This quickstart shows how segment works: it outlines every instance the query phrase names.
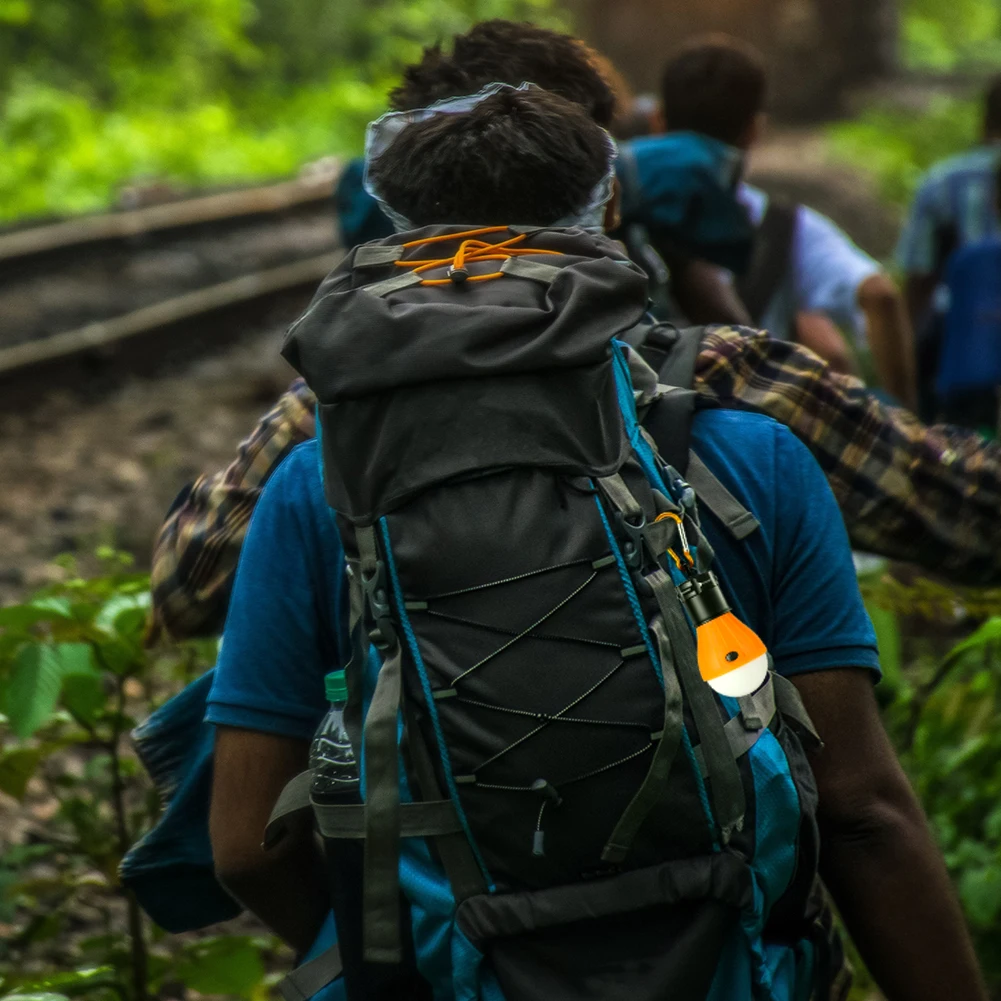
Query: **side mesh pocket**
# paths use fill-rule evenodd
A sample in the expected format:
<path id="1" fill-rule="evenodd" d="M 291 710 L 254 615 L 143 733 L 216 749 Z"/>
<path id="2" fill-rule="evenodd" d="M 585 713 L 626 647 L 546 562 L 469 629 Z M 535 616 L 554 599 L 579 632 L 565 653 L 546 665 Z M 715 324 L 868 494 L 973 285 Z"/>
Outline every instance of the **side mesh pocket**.
<path id="1" fill-rule="evenodd" d="M 667 863 L 588 882 L 529 892 L 477 896 L 460 904 L 456 920 L 463 934 L 484 954 L 506 998 L 521 1001 L 663 1001 L 705 1001 L 724 946 L 737 926 L 741 909 L 750 905 L 752 894 L 751 874 L 744 861 L 727 853 Z"/>

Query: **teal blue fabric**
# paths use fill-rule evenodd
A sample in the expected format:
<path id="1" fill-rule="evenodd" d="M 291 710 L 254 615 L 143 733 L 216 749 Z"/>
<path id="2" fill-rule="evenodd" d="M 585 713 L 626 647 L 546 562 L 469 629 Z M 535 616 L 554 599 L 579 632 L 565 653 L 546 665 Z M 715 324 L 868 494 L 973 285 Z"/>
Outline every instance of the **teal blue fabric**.
<path id="1" fill-rule="evenodd" d="M 334 198 L 343 246 L 347 248 L 391 236 L 394 231 L 394 227 L 377 202 L 364 188 L 364 159 L 356 158 L 348 163 L 339 179 Z"/>
<path id="2" fill-rule="evenodd" d="M 211 762 L 215 731 L 213 726 L 204 722 L 206 701 L 214 680 L 214 669 L 195 681 L 153 714 L 134 734 L 134 744 L 165 805 L 157 826 L 136 843 L 123 860 L 120 873 L 123 883 L 133 891 L 142 906 L 157 925 L 171 932 L 180 932 L 231 919 L 239 914 L 241 908 L 215 880 L 207 821 L 207 809 L 211 786 Z"/>
<path id="3" fill-rule="evenodd" d="M 681 131 L 635 139 L 621 145 L 617 173 L 622 190 L 622 225 L 638 224 L 645 227 L 654 246 L 661 252 L 673 250 L 710 260 L 738 274 L 746 270 L 753 245 L 754 231 L 749 214 L 736 196 L 742 165 L 742 154 L 732 147 L 698 133 Z"/>

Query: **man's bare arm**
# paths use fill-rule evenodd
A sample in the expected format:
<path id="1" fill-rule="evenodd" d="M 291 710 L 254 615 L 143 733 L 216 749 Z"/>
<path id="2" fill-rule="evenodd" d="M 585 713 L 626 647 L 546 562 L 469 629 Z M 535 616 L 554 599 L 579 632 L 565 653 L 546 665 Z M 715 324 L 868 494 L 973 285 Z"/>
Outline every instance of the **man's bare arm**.
<path id="1" fill-rule="evenodd" d="M 835 670 L 802 675 L 793 679 L 825 744 L 812 761 L 820 796 L 821 873 L 861 954 L 888 1001 L 940 1001 L 944 998 L 985 1001 L 987 996 L 967 930 L 940 852 L 933 840 L 927 821 L 883 729 L 869 676 L 861 670 Z"/>
<path id="2" fill-rule="evenodd" d="M 859 375 L 858 368 L 855 358 L 842 334 L 831 320 L 825 314 L 801 312 L 795 317 L 796 341 L 799 345 L 812 351 L 827 362 L 833 372 L 849 375 Z"/>
<path id="3" fill-rule="evenodd" d="M 902 296 L 893 281 L 883 272 L 868 277 L 859 287 L 858 296 L 859 304 L 866 316 L 868 341 L 877 373 L 884 389 L 912 411 L 917 410 L 916 360 L 913 327 Z"/>
<path id="4" fill-rule="evenodd" d="M 219 726 L 216 730 L 213 785 L 210 818 L 210 832 L 216 875 L 231 894 L 300 954 L 312 945 L 330 907 L 327 878 L 321 854 L 313 835 L 311 819 L 291 826 L 289 834 L 267 853 L 262 846 L 266 824 L 277 798 L 288 781 L 307 767 L 309 742 L 255 731 Z"/>

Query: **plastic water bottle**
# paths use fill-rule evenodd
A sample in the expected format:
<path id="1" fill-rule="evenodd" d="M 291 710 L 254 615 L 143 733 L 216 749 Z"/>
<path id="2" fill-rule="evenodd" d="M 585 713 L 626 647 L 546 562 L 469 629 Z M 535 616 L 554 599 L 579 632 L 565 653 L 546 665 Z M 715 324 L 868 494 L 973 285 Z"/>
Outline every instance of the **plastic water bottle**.
<path id="1" fill-rule="evenodd" d="M 361 839 L 326 839 L 324 843 L 331 899 L 344 968 L 344 986 L 348 1001 L 431 1001 L 430 988 L 417 972 L 410 935 L 404 937 L 405 962 L 400 966 L 365 963 L 363 959 L 363 892 L 364 844 Z M 335 671 L 325 678 L 326 695 L 331 705 L 316 733 L 310 749 L 310 767 L 313 772 L 311 796 L 317 805 L 345 805 L 361 803 L 359 769 L 344 722 L 347 688 L 344 671 Z M 401 933 L 409 930 L 409 922 L 401 923 Z"/>
<path id="2" fill-rule="evenodd" d="M 325 678 L 326 696 L 331 705 L 316 733 L 310 749 L 310 768 L 313 773 L 311 792 L 313 800 L 320 804 L 359 803 L 360 776 L 350 738 L 344 724 L 344 712 L 348 695 L 344 671 L 335 671 Z"/>
<path id="3" fill-rule="evenodd" d="M 363 842 L 359 840 L 324 840 L 331 900 L 343 962 L 346 993 L 351 1001 L 370 998 L 369 982 L 362 959 Z M 317 805 L 349 805 L 361 802 L 359 769 L 344 722 L 344 712 L 347 700 L 347 689 L 344 671 L 335 671 L 325 678 L 326 696 L 331 705 L 315 734 L 310 750 L 310 768 L 313 773 L 311 797 Z"/>

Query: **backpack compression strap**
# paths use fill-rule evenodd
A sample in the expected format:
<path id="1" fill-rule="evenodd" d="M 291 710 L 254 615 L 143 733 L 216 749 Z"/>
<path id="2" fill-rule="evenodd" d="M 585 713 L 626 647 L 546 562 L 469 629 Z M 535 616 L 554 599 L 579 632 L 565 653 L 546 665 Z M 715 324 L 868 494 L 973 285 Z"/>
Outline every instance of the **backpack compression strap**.
<path id="1" fill-rule="evenodd" d="M 765 314 L 789 269 L 799 206 L 774 198 L 770 198 L 765 215 L 757 230 L 750 266 L 747 271 L 737 282 L 737 290 L 755 325 L 760 325 Z M 790 336 L 791 332 L 775 331 L 776 336 Z"/>

